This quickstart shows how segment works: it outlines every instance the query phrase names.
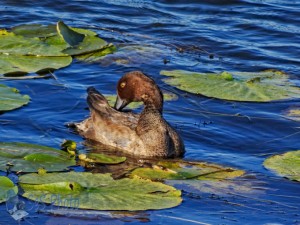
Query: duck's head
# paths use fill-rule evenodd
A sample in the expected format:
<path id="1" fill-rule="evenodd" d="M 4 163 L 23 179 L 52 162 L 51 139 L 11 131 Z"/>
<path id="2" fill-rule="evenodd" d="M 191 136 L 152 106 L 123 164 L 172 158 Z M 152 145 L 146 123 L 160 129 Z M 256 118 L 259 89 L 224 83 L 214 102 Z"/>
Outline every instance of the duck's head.
<path id="1" fill-rule="evenodd" d="M 161 112 L 162 112 L 163 102 L 163 96 L 160 90 L 153 80 L 139 71 L 134 71 L 125 74 L 118 82 L 117 87 L 117 99 L 114 107 L 118 110 L 122 110 L 125 106 L 132 102 L 138 102 L 143 101 L 146 106 L 153 107 Z"/>

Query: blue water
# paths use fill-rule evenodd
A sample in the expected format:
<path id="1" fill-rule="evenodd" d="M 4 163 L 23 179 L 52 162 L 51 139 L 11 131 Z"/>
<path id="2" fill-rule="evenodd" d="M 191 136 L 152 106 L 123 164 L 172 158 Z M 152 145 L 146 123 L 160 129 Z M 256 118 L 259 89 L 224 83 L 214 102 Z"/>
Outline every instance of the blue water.
<path id="1" fill-rule="evenodd" d="M 150 75 L 162 89 L 174 92 L 179 96 L 178 101 L 165 104 L 164 117 L 180 131 L 186 146 L 186 159 L 206 161 L 239 168 L 247 171 L 247 176 L 238 182 L 252 189 L 251 193 L 238 194 L 221 187 L 216 192 L 206 193 L 185 184 L 176 185 L 183 190 L 183 202 L 178 208 L 156 211 L 148 211 L 141 216 L 151 224 L 300 224 L 300 188 L 299 183 L 282 178 L 263 168 L 262 163 L 267 156 L 292 150 L 300 149 L 300 123 L 284 118 L 283 114 L 290 106 L 300 106 L 299 100 L 264 103 L 250 103 L 223 101 L 186 93 L 163 83 L 159 71 L 165 69 L 181 69 L 202 72 L 241 71 L 260 71 L 266 69 L 277 69 L 288 73 L 295 84 L 299 86 L 300 50 L 300 0 L 281 1 L 277 0 L 237 1 L 239 0 L 175 1 L 120 0 L 116 1 L 79 0 L 73 1 L 45 0 L 40 2 L 32 1 L 2 0 L 0 7 L 0 27 L 6 28 L 29 23 L 52 24 L 62 20 L 69 25 L 93 30 L 106 40 L 122 47 L 146 46 L 148 50 L 122 55 L 110 56 L 100 62 L 88 64 L 76 61 L 66 68 L 55 71 L 55 79 L 15 80 L 0 80 L 4 84 L 16 87 L 22 92 L 31 96 L 31 101 L 28 106 L 0 115 L 0 141 L 28 142 L 56 147 L 65 139 L 71 139 L 80 143 L 84 140 L 67 128 L 65 124 L 71 121 L 80 121 L 88 115 L 85 90 L 91 84 L 103 93 L 113 94 L 118 80 L 124 73 L 133 70 L 141 70 Z M 60 217 L 32 212 L 28 218 L 20 224 L 123 224 L 128 220 L 116 219 L 112 220 L 65 217 Z M 5 212 L 5 204 L 0 204 L 1 212 L 0 224 L 13 224 L 17 223 Z M 138 224 L 143 222 L 137 219 L 131 219 L 129 224 Z M 126 60 L 126 64 L 117 63 L 121 60 Z M 246 117 L 237 117 L 238 113 Z"/>

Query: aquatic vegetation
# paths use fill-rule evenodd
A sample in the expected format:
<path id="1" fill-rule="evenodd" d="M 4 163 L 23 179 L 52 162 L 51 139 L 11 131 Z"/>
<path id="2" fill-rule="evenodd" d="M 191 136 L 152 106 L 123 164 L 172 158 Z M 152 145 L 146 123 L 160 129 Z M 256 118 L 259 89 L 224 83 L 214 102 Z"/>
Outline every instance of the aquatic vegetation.
<path id="1" fill-rule="evenodd" d="M 82 209 L 109 210 L 132 210 L 163 209 L 178 206 L 181 202 L 181 192 L 170 186 L 157 182 L 136 178 L 129 179 L 127 178 L 116 180 L 113 179 L 110 174 L 94 174 L 86 172 L 70 172 L 66 173 L 54 173 L 42 175 L 34 174 L 27 174 L 19 177 L 19 182 L 24 192 L 23 196 L 32 200 L 39 200 L 46 203 L 50 203 L 56 206 L 74 207 Z M 55 198 L 52 196 L 59 196 L 59 198 Z"/>
<path id="2" fill-rule="evenodd" d="M 17 89 L 6 86 L 2 84 L 0 84 L 0 112 L 3 111 L 8 111 L 19 108 L 20 107 L 29 103 L 30 99 L 31 98 L 27 95 L 21 95 Z"/>
<path id="3" fill-rule="evenodd" d="M 245 172 L 241 170 L 237 170 L 230 168 L 222 167 L 218 165 L 204 163 L 198 162 L 190 162 L 182 160 L 178 160 L 174 161 L 170 160 L 163 160 L 165 161 L 160 161 L 151 168 L 137 168 L 131 172 L 129 176 L 138 176 L 145 179 L 158 180 L 184 180 L 188 179 L 207 180 L 220 180 L 231 179 L 237 177 L 242 176 Z"/>
<path id="4" fill-rule="evenodd" d="M 176 87 L 181 90 L 196 94 L 200 94 L 209 97 L 227 100 L 253 102 L 267 102 L 271 101 L 295 98 L 299 98 L 300 94 L 300 88 L 294 86 L 289 80 L 288 75 L 282 72 L 274 70 L 268 70 L 260 72 L 236 72 L 232 73 L 224 72 L 219 74 L 217 73 L 201 73 L 179 70 L 168 71 L 164 70 L 160 74 L 169 77 L 163 80 L 168 84 Z"/>
<path id="5" fill-rule="evenodd" d="M 164 101 L 174 101 L 178 99 L 177 95 L 169 92 L 164 92 L 163 95 L 164 97 Z M 135 109 L 140 107 L 144 105 L 143 104 L 142 102 L 131 102 L 130 104 L 126 106 L 127 108 L 131 109 Z M 107 100 L 111 106 L 113 106 L 116 100 L 116 95 L 104 95 Z"/>
<path id="6" fill-rule="evenodd" d="M 82 160 L 86 162 L 98 163 L 105 164 L 118 164 L 124 162 L 126 159 L 126 157 L 121 157 L 110 155 L 105 154 L 101 153 L 89 153 L 85 154 L 81 154 L 79 155 L 79 159 Z"/>
<path id="7" fill-rule="evenodd" d="M 48 25 L 32 24 L 22 25 L 12 28 L 11 31 L 5 30 L 0 30 L 0 74 L 9 75 L 15 74 L 38 73 L 46 73 L 70 65 L 72 61 L 72 56 L 79 55 L 88 54 L 95 52 L 101 51 L 101 54 L 110 54 L 114 50 L 112 45 L 97 36 L 95 32 L 83 29 L 73 28 L 69 27 L 60 20 L 56 25 Z"/>
<path id="8" fill-rule="evenodd" d="M 299 106 L 298 108 L 294 107 L 296 108 L 290 108 L 286 113 L 286 115 L 289 119 L 297 121 L 300 121 L 300 110 Z"/>
<path id="9" fill-rule="evenodd" d="M 26 143 L 20 143 L 0 142 L 0 170 L 4 171 L 8 170 L 12 171 L 33 172 L 37 172 L 41 167 L 48 171 L 59 171 L 66 170 L 70 166 L 74 166 L 75 162 L 74 158 L 67 153 L 63 151 L 45 146 L 38 145 Z"/>
<path id="10" fill-rule="evenodd" d="M 292 151 L 279 155 L 274 155 L 268 158 L 264 161 L 264 166 L 268 169 L 274 171 L 281 176 L 285 177 L 291 180 L 299 181 L 300 183 L 300 150 L 296 150 L 298 151 Z"/>
<path id="11" fill-rule="evenodd" d="M 9 178 L 4 176 L 0 176 L 0 203 L 7 201 L 10 197 L 16 196 L 18 192 L 18 188 Z"/>

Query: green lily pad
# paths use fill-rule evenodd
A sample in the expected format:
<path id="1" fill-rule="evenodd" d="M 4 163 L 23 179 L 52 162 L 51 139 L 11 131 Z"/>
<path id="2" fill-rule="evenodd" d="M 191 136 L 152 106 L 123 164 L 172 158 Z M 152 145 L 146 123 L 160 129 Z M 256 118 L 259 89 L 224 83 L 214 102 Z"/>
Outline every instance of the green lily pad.
<path id="1" fill-rule="evenodd" d="M 3 111 L 9 111 L 20 107 L 27 104 L 30 100 L 30 97 L 27 95 L 21 95 L 17 89 L 6 86 L 2 84 L 0 84 L 0 112 Z"/>
<path id="2" fill-rule="evenodd" d="M 266 168 L 274 171 L 281 176 L 285 177 L 289 179 L 299 181 L 300 183 L 300 150 L 296 150 L 298 151 L 292 151 L 279 155 L 275 155 L 268 158 L 264 161 L 264 165 Z"/>
<path id="3" fill-rule="evenodd" d="M 170 186 L 157 182 L 153 182 L 149 180 L 138 179 L 140 178 L 114 180 L 110 174 L 95 174 L 84 172 L 71 172 L 67 173 L 54 173 L 42 175 L 34 174 L 27 174 L 19 177 L 19 182 L 24 192 L 23 196 L 32 200 L 37 200 L 57 206 L 73 207 L 76 203 L 76 208 L 102 210 L 136 210 L 159 209 L 174 207 L 181 203 L 181 192 Z"/>
<path id="4" fill-rule="evenodd" d="M 163 92 L 164 100 L 165 101 L 174 101 L 178 99 L 177 95 L 172 93 L 166 92 L 164 94 Z M 144 104 L 141 102 L 132 102 L 127 106 L 126 107 L 130 109 L 135 109 L 140 107 Z M 116 100 L 116 95 L 105 95 L 105 97 L 111 106 L 113 106 Z"/>
<path id="5" fill-rule="evenodd" d="M 71 56 L 84 54 L 88 54 L 102 50 L 102 55 L 111 53 L 112 45 L 97 36 L 95 32 L 83 29 L 69 27 L 60 21 L 57 26 L 53 25 L 28 24 L 15 27 L 10 32 L 6 30 L 0 30 L 0 74 L 19 74 L 34 73 L 47 72 L 67 66 L 73 61 Z M 110 50 L 105 51 L 106 48 Z"/>
<path id="6" fill-rule="evenodd" d="M 70 28 L 64 23 L 61 21 L 60 20 L 57 24 L 57 29 L 58 33 L 65 41 L 67 43 L 71 46 L 73 46 L 77 45 L 83 41 L 85 37 L 86 36 L 82 34 L 75 31 Z"/>
<path id="7" fill-rule="evenodd" d="M 120 157 L 111 155 L 107 155 L 102 153 L 88 153 L 87 152 L 86 157 L 82 158 L 82 160 L 89 162 L 105 164 L 118 164 L 123 162 L 126 161 L 126 157 Z"/>
<path id="8" fill-rule="evenodd" d="M 111 46 L 107 42 L 100 38 L 95 36 L 85 36 L 84 40 L 77 45 L 73 47 L 66 48 L 63 52 L 64 53 L 68 55 L 73 55 L 71 56 L 86 54 L 101 50 L 105 49 Z"/>
<path id="9" fill-rule="evenodd" d="M 26 143 L 18 143 L 0 142 L 0 170 L 5 171 L 9 164 L 12 171 L 33 172 L 39 171 L 37 169 L 43 168 L 48 171 L 59 171 L 66 170 L 67 167 L 75 165 L 75 159 L 71 158 L 69 154 L 63 151 L 48 147 Z"/>
<path id="10" fill-rule="evenodd" d="M 81 55 L 77 55 L 76 58 L 77 60 L 86 62 L 91 63 L 93 63 L 103 59 L 103 57 L 104 57 L 109 54 L 115 53 L 117 50 L 116 46 L 112 45 L 108 45 L 106 48 L 102 49 L 99 50 L 94 52 Z"/>
<path id="11" fill-rule="evenodd" d="M 220 74 L 212 73 L 201 73 L 179 70 L 168 71 L 162 70 L 161 74 L 169 77 L 163 80 L 168 84 L 172 85 L 184 91 L 215 98 L 236 101 L 261 102 L 267 102 L 275 100 L 280 100 L 294 98 L 299 98 L 300 94 L 300 88 L 294 86 L 288 79 L 288 75 L 280 71 L 270 70 L 256 73 L 252 72 L 236 72 L 232 73 L 224 72 Z"/>
<path id="12" fill-rule="evenodd" d="M 17 195 L 18 191 L 18 187 L 14 185 L 14 183 L 8 178 L 4 176 L 0 176 L 0 203 L 7 201 L 9 198 L 14 196 Z"/>
<path id="13" fill-rule="evenodd" d="M 130 173 L 130 176 L 137 176 L 145 179 L 158 180 L 183 180 L 188 179 L 209 180 L 219 180 L 230 179 L 244 175 L 244 171 L 240 170 L 235 170 L 231 168 L 225 168 L 217 165 L 202 163 L 182 161 L 160 161 L 155 165 L 151 168 L 138 168 L 134 170 Z"/>
<path id="14" fill-rule="evenodd" d="M 292 108 L 288 110 L 287 113 L 286 112 L 288 118 L 295 121 L 299 121 L 300 123 L 300 108 Z"/>
<path id="15" fill-rule="evenodd" d="M 0 54 L 0 68 L 2 74 L 8 75 L 13 74 L 42 73 L 48 73 L 57 69 L 65 67 L 72 63 L 72 57 L 68 56 L 66 57 L 48 57 L 26 56 L 22 56 L 8 55 Z"/>

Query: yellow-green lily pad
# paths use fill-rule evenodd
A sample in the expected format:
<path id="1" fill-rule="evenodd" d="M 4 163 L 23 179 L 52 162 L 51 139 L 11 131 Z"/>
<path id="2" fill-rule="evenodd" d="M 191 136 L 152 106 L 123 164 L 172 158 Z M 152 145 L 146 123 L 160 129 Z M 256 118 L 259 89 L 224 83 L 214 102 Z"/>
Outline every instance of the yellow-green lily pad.
<path id="1" fill-rule="evenodd" d="M 180 161 L 164 160 L 166 161 L 161 161 L 154 165 L 150 168 L 137 168 L 131 172 L 129 176 L 138 176 L 145 179 L 158 180 L 184 180 L 188 179 L 209 180 L 219 180 L 230 179 L 242 176 L 245 172 L 241 170 L 237 170 L 230 168 L 222 167 L 217 165 L 197 162 Z"/>
<path id="2" fill-rule="evenodd" d="M 63 151 L 49 147 L 32 144 L 26 143 L 18 143 L 4 142 L 0 142 L 0 170 L 5 171 L 9 167 L 11 171 L 34 172 L 38 171 L 38 169 L 43 168 L 48 171 L 59 171 L 66 170 L 70 166 L 72 166 L 76 164 L 74 159 L 67 153 Z"/>
<path id="3" fill-rule="evenodd" d="M 300 94 L 300 89 L 290 82 L 288 75 L 282 72 L 274 70 L 268 70 L 261 72 L 235 72 L 231 73 L 225 72 L 219 74 L 215 73 L 200 73 L 181 70 L 168 71 L 164 70 L 160 74 L 169 77 L 163 80 L 168 84 L 176 87 L 184 91 L 196 94 L 200 94 L 209 97 L 215 98 L 235 101 L 258 102 L 266 102 L 286 99 L 299 98 Z"/>
<path id="4" fill-rule="evenodd" d="M 174 101 L 178 99 L 177 95 L 169 92 L 165 92 L 164 94 L 163 92 L 164 101 Z M 140 107 L 144 104 L 141 102 L 132 102 L 127 106 L 126 107 L 130 109 L 135 109 Z M 105 97 L 111 106 L 113 106 L 116 100 L 116 95 L 105 95 Z"/>
<path id="5" fill-rule="evenodd" d="M 86 153 L 88 154 L 83 154 L 79 155 L 79 158 L 84 161 L 89 162 L 95 163 L 108 164 L 118 164 L 123 162 L 126 161 L 126 157 L 122 157 L 110 155 L 105 154 L 101 153 Z"/>
<path id="6" fill-rule="evenodd" d="M 285 177 L 291 180 L 299 181 L 300 183 L 300 150 L 296 150 L 298 151 L 292 151 L 279 155 L 274 155 L 268 158 L 264 161 L 264 166 L 268 169 L 274 171 L 281 176 Z"/>
<path id="7" fill-rule="evenodd" d="M 288 118 L 295 121 L 299 121 L 300 123 L 300 108 L 295 108 L 297 107 L 293 108 L 292 108 L 288 110 L 286 114 Z"/>
<path id="8" fill-rule="evenodd" d="M 0 203 L 7 201 L 9 198 L 14 196 L 17 195 L 18 191 L 18 187 L 14 185 L 14 184 L 9 178 L 4 176 L 0 176 Z"/>
<path id="9" fill-rule="evenodd" d="M 181 203 L 181 192 L 173 187 L 160 183 L 134 177 L 133 179 L 126 178 L 124 179 L 114 180 L 110 174 L 95 174 L 84 172 L 70 172 L 66 173 L 51 173 L 43 175 L 33 174 L 27 174 L 19 177 L 19 183 L 24 191 L 23 196 L 32 200 L 37 200 L 57 206 L 74 207 L 82 209 L 109 210 L 129 210 L 131 211 L 153 209 L 161 209 L 175 207 Z"/>
<path id="10" fill-rule="evenodd" d="M 2 84 L 0 84 L 0 112 L 14 110 L 12 109 L 16 109 L 24 105 L 28 104 L 29 100 L 30 102 L 30 97 L 27 95 L 21 95 L 17 89 L 6 86 Z"/>

